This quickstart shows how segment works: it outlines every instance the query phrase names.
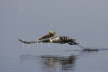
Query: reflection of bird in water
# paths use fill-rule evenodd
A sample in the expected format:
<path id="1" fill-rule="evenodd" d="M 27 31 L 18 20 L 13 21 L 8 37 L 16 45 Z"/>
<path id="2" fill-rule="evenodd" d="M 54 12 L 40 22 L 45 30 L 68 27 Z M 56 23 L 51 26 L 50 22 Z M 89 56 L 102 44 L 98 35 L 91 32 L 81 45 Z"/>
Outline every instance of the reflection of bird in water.
<path id="1" fill-rule="evenodd" d="M 76 58 L 77 57 L 73 55 L 69 56 L 55 56 L 49 55 L 39 56 L 31 55 L 27 54 L 29 55 L 21 55 L 19 56 L 21 64 L 22 63 L 25 61 L 33 61 L 31 62 L 39 60 L 38 61 L 37 63 L 42 65 L 42 68 L 46 70 L 48 71 L 46 72 L 51 72 L 48 70 L 52 70 L 50 71 L 55 72 L 55 70 L 73 70 L 75 65 Z"/>
<path id="2" fill-rule="evenodd" d="M 53 67 L 57 66 L 61 67 L 62 70 L 73 70 L 73 68 L 75 64 L 76 56 L 72 56 L 74 55 L 66 57 L 50 56 L 41 56 L 42 59 L 44 63 L 47 67 Z"/>

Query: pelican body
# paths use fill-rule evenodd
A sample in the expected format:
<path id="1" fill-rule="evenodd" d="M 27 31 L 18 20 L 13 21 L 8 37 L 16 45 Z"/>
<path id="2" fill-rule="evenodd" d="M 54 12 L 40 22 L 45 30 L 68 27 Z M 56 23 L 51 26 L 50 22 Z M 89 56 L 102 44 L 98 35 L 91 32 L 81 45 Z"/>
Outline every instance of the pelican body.
<path id="1" fill-rule="evenodd" d="M 48 32 L 48 33 L 44 35 L 39 38 L 37 39 L 39 40 L 33 41 L 26 41 L 19 39 L 19 41 L 26 44 L 39 43 L 53 43 L 66 44 L 66 43 L 70 45 L 77 45 L 79 43 L 76 43 L 75 39 L 70 38 L 67 36 L 56 36 L 56 33 L 54 32 Z"/>
<path id="2" fill-rule="evenodd" d="M 19 41 L 26 44 L 39 43 L 53 43 L 66 44 L 66 43 L 70 45 L 75 45 L 79 44 L 75 42 L 75 40 L 65 36 L 57 36 L 59 37 L 54 37 L 40 40 L 36 41 L 26 41 L 19 39 Z"/>

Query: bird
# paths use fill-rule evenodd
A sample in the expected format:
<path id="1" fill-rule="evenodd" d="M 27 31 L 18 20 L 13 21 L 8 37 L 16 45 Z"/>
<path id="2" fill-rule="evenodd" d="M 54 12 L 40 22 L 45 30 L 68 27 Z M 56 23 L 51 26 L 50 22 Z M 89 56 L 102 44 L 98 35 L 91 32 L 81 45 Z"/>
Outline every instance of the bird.
<path id="1" fill-rule="evenodd" d="M 76 39 L 71 38 L 67 36 L 64 36 L 56 35 L 56 32 L 52 31 L 49 31 L 48 33 L 40 37 L 36 40 L 32 41 L 25 41 L 21 39 L 18 39 L 19 41 L 25 44 L 29 44 L 38 43 L 53 43 L 66 44 L 72 45 L 76 45 L 80 44 L 76 42 Z"/>
<path id="2" fill-rule="evenodd" d="M 49 32 L 32 41 L 27 41 L 20 39 L 17 40 L 21 42 L 21 43 L 28 44 L 42 43 L 51 43 L 62 44 L 75 45 L 81 48 L 81 51 L 86 52 L 96 52 L 101 51 L 108 50 L 107 48 L 101 49 L 96 49 L 98 48 L 93 49 L 86 47 L 82 46 L 80 43 L 76 42 L 76 39 L 72 38 L 68 37 L 70 36 L 66 36 L 56 35 L 58 34 L 54 31 L 49 31 Z M 76 49 L 76 51 L 77 51 L 77 50 Z M 79 50 L 78 49 L 78 51 L 79 51 Z"/>

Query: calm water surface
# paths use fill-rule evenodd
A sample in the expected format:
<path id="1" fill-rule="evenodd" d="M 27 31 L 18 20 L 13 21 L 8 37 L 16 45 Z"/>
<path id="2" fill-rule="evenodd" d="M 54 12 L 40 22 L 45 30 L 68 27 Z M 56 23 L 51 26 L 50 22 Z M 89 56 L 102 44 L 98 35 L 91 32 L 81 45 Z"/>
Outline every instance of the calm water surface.
<path id="1" fill-rule="evenodd" d="M 47 47 L 45 51 L 45 47 L 35 48 L 29 48 L 21 47 L 23 48 L 19 48 L 18 51 L 21 52 L 15 55 L 10 55 L 6 56 L 2 55 L 0 57 L 0 72 L 104 72 L 108 71 L 108 52 L 106 51 L 90 52 L 86 52 L 79 50 L 81 49 L 77 50 L 76 49 L 76 48 L 60 48 L 61 47 L 53 48 Z"/>

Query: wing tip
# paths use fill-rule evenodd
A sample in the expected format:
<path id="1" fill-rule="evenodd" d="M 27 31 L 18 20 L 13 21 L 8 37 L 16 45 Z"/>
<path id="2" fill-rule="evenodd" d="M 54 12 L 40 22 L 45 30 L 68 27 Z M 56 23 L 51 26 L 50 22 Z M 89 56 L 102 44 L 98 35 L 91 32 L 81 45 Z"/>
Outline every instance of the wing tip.
<path id="1" fill-rule="evenodd" d="M 19 39 L 17 40 L 25 44 L 30 44 L 30 42 L 25 41 L 21 39 Z"/>

